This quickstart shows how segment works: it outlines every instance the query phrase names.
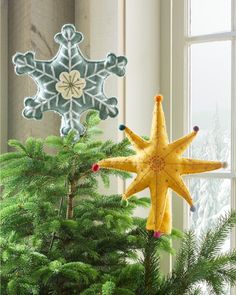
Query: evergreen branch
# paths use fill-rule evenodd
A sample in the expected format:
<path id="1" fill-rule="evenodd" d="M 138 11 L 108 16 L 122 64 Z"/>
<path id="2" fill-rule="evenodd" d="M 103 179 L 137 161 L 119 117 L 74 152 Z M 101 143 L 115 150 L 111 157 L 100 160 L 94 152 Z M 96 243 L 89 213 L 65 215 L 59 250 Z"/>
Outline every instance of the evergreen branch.
<path id="1" fill-rule="evenodd" d="M 157 254 L 157 248 L 160 241 L 158 240 L 153 239 L 153 233 L 151 232 L 149 233 L 145 231 L 140 229 L 140 233 L 145 242 L 145 246 L 143 250 L 143 256 L 142 263 L 144 266 L 144 270 L 143 277 L 141 285 L 138 290 L 138 294 L 149 295 L 156 294 L 156 293 L 159 288 L 159 284 L 161 279 L 160 276 L 160 264 L 159 257 Z"/>
<path id="2" fill-rule="evenodd" d="M 54 231 L 52 235 L 52 236 L 49 247 L 49 252 L 50 252 L 53 246 L 54 240 L 56 236 L 56 232 Z M 59 208 L 58 213 L 58 217 L 60 217 L 63 204 L 64 198 L 64 196 L 62 196 L 60 200 Z"/>
<path id="3" fill-rule="evenodd" d="M 108 281 L 104 284 L 103 283 L 102 290 L 102 295 L 110 295 L 114 294 L 114 291 L 116 287 L 114 282 Z"/>
<path id="4" fill-rule="evenodd" d="M 202 243 L 201 247 L 199 251 L 199 258 L 205 258 L 210 257 L 214 255 L 219 252 L 223 243 L 230 233 L 230 231 L 235 224 L 236 222 L 236 212 L 232 212 L 231 214 L 225 215 L 227 216 L 221 218 L 217 226 L 214 230 L 210 230 L 204 235 L 202 239 Z"/>
<path id="5" fill-rule="evenodd" d="M 16 149 L 20 152 L 25 152 L 23 153 L 27 154 L 27 150 L 25 146 L 19 141 L 14 139 L 10 139 L 8 142 L 8 145 L 15 148 Z"/>
<path id="6" fill-rule="evenodd" d="M 236 271 L 235 266 L 235 251 L 219 255 L 223 241 L 227 238 L 231 228 L 236 224 L 235 216 L 235 212 L 232 213 L 221 219 L 215 229 L 212 229 L 207 232 L 201 240 L 197 240 L 195 234 L 191 231 L 185 234 L 177 258 L 176 264 L 171 275 L 165 279 L 165 283 L 163 287 L 164 293 L 160 294 L 173 294 L 177 295 L 188 294 L 191 292 L 193 286 L 201 282 L 206 282 L 211 290 L 212 294 L 223 294 L 224 290 L 224 283 L 229 282 L 235 285 L 235 275 Z M 208 244 L 206 238 L 209 238 Z M 221 237 L 217 235 L 222 234 Z"/>

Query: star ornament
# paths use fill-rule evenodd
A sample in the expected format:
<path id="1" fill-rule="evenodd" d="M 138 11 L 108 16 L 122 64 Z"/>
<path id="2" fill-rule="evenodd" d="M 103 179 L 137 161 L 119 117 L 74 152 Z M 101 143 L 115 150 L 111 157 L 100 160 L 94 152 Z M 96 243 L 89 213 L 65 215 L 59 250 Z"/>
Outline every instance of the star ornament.
<path id="1" fill-rule="evenodd" d="M 61 130 L 61 135 L 66 135 L 72 129 L 77 132 L 77 139 L 85 132 L 85 128 L 80 121 L 81 116 L 86 110 L 94 109 L 98 111 L 100 118 L 104 120 L 108 117 L 114 117 L 118 115 L 117 100 L 115 97 L 107 97 L 104 92 L 104 83 L 107 77 L 113 74 L 124 77 L 127 60 L 124 56 L 117 56 L 111 53 L 103 60 L 89 60 L 84 57 L 79 48 L 79 43 L 83 40 L 83 36 L 79 31 L 78 33 L 72 24 L 67 24 L 62 27 L 61 32 L 55 35 L 54 39 L 60 46 L 58 52 L 51 60 L 43 61 L 35 59 L 35 53 L 31 52 L 21 53 L 16 53 L 13 57 L 13 62 L 16 74 L 21 75 L 26 74 L 30 76 L 37 85 L 38 90 L 35 96 L 25 98 L 24 105 L 23 116 L 28 119 L 32 118 L 37 120 L 42 119 L 44 112 L 49 111 L 57 112 L 62 117 Z"/>
<path id="2" fill-rule="evenodd" d="M 133 132 L 127 127 L 123 125 L 120 126 L 120 130 L 123 130 L 136 151 L 136 155 L 125 157 L 108 158 L 100 161 L 92 167 L 94 171 L 98 171 L 99 167 L 111 169 L 116 169 L 136 173 L 137 176 L 129 186 L 123 195 L 123 199 L 126 200 L 132 196 L 148 187 L 151 195 L 151 207 L 146 226 L 147 230 L 154 230 L 154 237 L 158 238 L 163 234 L 171 234 L 172 222 L 170 204 L 170 197 L 168 193 L 169 189 L 171 189 L 184 199 L 185 199 L 190 206 L 190 211 L 195 211 L 194 204 L 188 189 L 183 180 L 182 175 L 197 173 L 218 169 L 226 166 L 226 163 L 211 161 L 199 160 L 181 157 L 196 136 L 199 130 L 197 126 L 194 127 L 192 132 L 185 136 L 169 144 L 162 104 L 163 97 L 160 95 L 155 97 L 155 105 L 153 115 L 151 133 L 149 141 L 143 139 Z"/>

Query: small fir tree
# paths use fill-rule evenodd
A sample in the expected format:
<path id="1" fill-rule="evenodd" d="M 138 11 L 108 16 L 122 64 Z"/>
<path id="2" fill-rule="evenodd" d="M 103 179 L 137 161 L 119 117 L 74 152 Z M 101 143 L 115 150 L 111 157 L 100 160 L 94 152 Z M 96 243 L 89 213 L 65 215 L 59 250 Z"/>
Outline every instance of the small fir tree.
<path id="1" fill-rule="evenodd" d="M 153 233 L 145 231 L 145 219 L 131 216 L 136 206 L 149 206 L 149 199 L 132 197 L 128 204 L 122 203 L 119 195 L 105 196 L 98 192 L 98 177 L 101 177 L 105 185 L 109 186 L 109 175 L 117 175 L 125 179 L 129 177 L 127 173 L 109 170 L 102 170 L 95 174 L 91 170 L 92 164 L 103 158 L 128 155 L 133 154 L 126 139 L 118 144 L 108 141 L 95 140 L 95 136 L 101 133 L 97 126 L 99 120 L 95 112 L 90 112 L 86 119 L 87 132 L 78 142 L 74 142 L 74 132 L 63 138 L 51 136 L 45 140 L 30 138 L 23 144 L 16 140 L 10 140 L 9 145 L 15 148 L 17 152 L 12 152 L 2 155 L 0 159 L 1 169 L 1 181 L 3 188 L 0 213 L 1 217 L 1 294 L 18 295 L 41 294 L 76 295 L 196 295 L 201 294 L 200 282 L 206 282 L 211 289 L 212 294 L 224 295 L 224 283 L 234 284 L 236 280 L 236 251 L 220 254 L 222 244 L 229 234 L 230 230 L 236 222 L 236 212 L 222 219 L 214 230 L 210 230 L 200 239 L 191 231 L 183 235 L 182 244 L 173 270 L 167 277 L 162 274 L 160 268 L 160 254 L 162 250 L 173 254 L 174 250 L 171 245 L 171 238 L 181 237 L 180 232 L 173 230 L 171 236 L 163 236 L 158 240 L 153 238 Z M 54 153 L 45 152 L 45 146 L 52 146 Z"/>
<path id="2" fill-rule="evenodd" d="M 16 140 L 10 140 L 9 145 L 17 151 L 4 154 L 0 157 L 1 171 L 1 183 L 3 187 L 0 212 L 1 218 L 1 294 L 46 294 L 79 294 L 83 295 L 102 294 L 134 294 L 137 284 L 136 280 L 143 271 L 143 265 L 138 261 L 139 253 L 143 246 L 143 239 L 139 232 L 139 228 L 144 228 L 145 220 L 132 217 L 133 210 L 138 206 L 149 206 L 149 199 L 133 197 L 128 204 L 121 202 L 121 195 L 104 196 L 97 191 L 99 175 L 106 186 L 109 186 L 109 175 L 116 175 L 125 179 L 129 177 L 129 173 L 107 170 L 102 170 L 95 174 L 91 170 L 92 164 L 103 158 L 111 156 L 126 156 L 133 153 L 129 146 L 129 142 L 125 140 L 118 144 L 108 141 L 95 140 L 95 136 L 101 134 L 101 130 L 97 126 L 100 121 L 96 112 L 89 112 L 85 122 L 87 130 L 79 142 L 74 142 L 74 132 L 63 138 L 55 136 L 50 136 L 44 141 L 40 139 L 28 138 L 24 144 Z M 54 148 L 54 153 L 44 152 L 47 146 Z M 170 238 L 167 246 L 163 241 L 163 247 L 169 252 L 170 246 Z"/>
<path id="3" fill-rule="evenodd" d="M 141 265 L 129 266 L 128 261 L 137 257 L 137 234 L 131 232 L 140 224 L 140 219 L 132 219 L 132 212 L 138 206 L 148 206 L 148 198 L 132 198 L 128 205 L 121 203 L 120 195 L 104 196 L 98 192 L 98 175 L 108 187 L 110 175 L 117 175 L 125 179 L 129 177 L 127 173 L 108 170 L 101 170 L 98 174 L 94 174 L 91 169 L 92 164 L 105 157 L 116 156 L 126 156 L 132 154 L 128 141 L 124 140 L 118 144 L 108 141 L 95 140 L 95 136 L 101 133 L 97 126 L 99 120 L 96 112 L 89 112 L 85 122 L 87 130 L 79 142 L 74 142 L 74 132 L 63 138 L 55 136 L 50 136 L 44 141 L 40 139 L 28 138 L 24 144 L 16 140 L 9 140 L 9 146 L 16 148 L 15 152 L 6 153 L 1 156 L 1 182 L 4 189 L 1 204 L 1 294 L 71 294 L 110 294 L 114 288 L 120 294 L 131 294 L 132 287 L 118 279 L 126 272 L 128 276 Z M 54 148 L 54 153 L 45 152 L 46 145 Z"/>

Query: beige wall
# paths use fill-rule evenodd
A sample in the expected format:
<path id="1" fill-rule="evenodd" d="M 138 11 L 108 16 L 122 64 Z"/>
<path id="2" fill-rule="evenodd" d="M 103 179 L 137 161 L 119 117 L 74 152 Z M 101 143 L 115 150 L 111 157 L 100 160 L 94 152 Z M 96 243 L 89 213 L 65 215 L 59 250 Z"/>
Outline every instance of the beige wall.
<path id="1" fill-rule="evenodd" d="M 8 51 L 7 53 L 8 48 L 7 44 L 8 40 L 8 22 L 7 13 L 8 9 L 7 0 L 1 0 L 0 5 L 0 38 L 1 42 L 0 47 L 0 153 L 7 151 L 7 135 L 8 137 L 7 130 L 8 111 L 7 102 L 7 85 L 8 77 L 7 79 L 8 73 Z"/>
<path id="2" fill-rule="evenodd" d="M 93 0 L 88 1 L 84 0 L 75 0 L 75 23 L 78 29 L 83 32 L 85 39 L 84 45 L 80 47 L 84 50 L 87 57 L 94 59 L 104 59 L 109 52 L 113 52 L 118 55 L 125 53 L 118 49 L 119 37 L 119 29 L 118 31 L 119 23 L 119 7 L 118 0 L 99 0 L 101 1 Z M 104 139 L 110 139 L 117 140 L 117 131 L 118 118 L 109 118 L 100 124 L 104 131 Z M 124 79 L 118 77 L 115 75 L 111 75 L 105 83 L 105 93 L 109 96 L 118 96 L 118 81 Z"/>
<path id="3" fill-rule="evenodd" d="M 22 117 L 21 113 L 23 106 L 23 101 L 24 97 L 35 95 L 36 89 L 34 82 L 27 76 L 16 76 L 14 70 L 11 59 L 15 52 L 35 51 L 37 59 L 50 59 L 56 53 L 58 48 L 53 39 L 54 35 L 58 32 L 63 24 L 69 22 L 74 22 L 74 0 L 65 0 L 10 0 L 8 3 L 8 88 L 8 138 L 15 138 L 23 140 L 30 136 L 40 137 L 44 137 L 50 134 L 59 134 L 60 119 L 59 116 L 52 112 L 45 113 L 42 121 L 31 120 L 27 120 Z"/>
<path id="4" fill-rule="evenodd" d="M 126 85 L 126 106 L 125 110 L 126 124 L 137 133 L 141 135 L 145 135 L 149 136 L 154 102 L 154 97 L 160 90 L 160 19 L 159 15 L 160 11 L 160 5 L 159 1 L 151 0 L 147 2 L 142 0 L 128 0 L 126 3 L 126 52 L 129 62 L 127 70 Z M 142 208 L 136 212 L 139 215 L 148 215 L 148 210 L 144 213 Z M 139 192 L 141 196 L 149 196 L 149 191 L 148 189 L 143 192 Z"/>

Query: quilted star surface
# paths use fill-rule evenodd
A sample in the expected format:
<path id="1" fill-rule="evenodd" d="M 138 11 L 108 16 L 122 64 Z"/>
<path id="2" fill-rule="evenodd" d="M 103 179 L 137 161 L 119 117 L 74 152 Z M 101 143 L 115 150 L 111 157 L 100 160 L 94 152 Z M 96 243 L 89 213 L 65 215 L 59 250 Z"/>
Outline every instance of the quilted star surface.
<path id="1" fill-rule="evenodd" d="M 136 155 L 125 157 L 120 157 L 104 159 L 97 163 L 101 167 L 122 170 L 136 173 L 137 177 L 132 182 L 123 195 L 123 199 L 127 199 L 136 193 L 143 190 L 148 187 L 151 194 L 151 207 L 146 226 L 147 230 L 154 230 L 154 237 L 160 237 L 161 234 L 170 234 L 172 227 L 172 222 L 170 204 L 170 199 L 167 191 L 171 189 L 187 201 L 191 208 L 191 211 L 196 211 L 189 191 L 182 178 L 182 175 L 197 173 L 218 169 L 225 166 L 225 163 L 214 161 L 199 160 L 182 157 L 183 154 L 197 134 L 199 129 L 196 125 L 193 131 L 189 134 L 171 143 L 169 143 L 166 127 L 164 114 L 162 106 L 162 96 L 156 96 L 155 101 L 150 139 L 149 141 L 143 139 L 125 126 L 121 124 L 120 129 L 125 131 L 126 135 L 136 151 Z"/>
<path id="2" fill-rule="evenodd" d="M 127 59 L 123 56 L 117 56 L 113 54 L 108 54 L 105 60 L 94 61 L 86 59 L 81 52 L 78 44 L 82 41 L 83 35 L 75 29 L 74 25 L 68 24 L 63 26 L 61 32 L 55 35 L 54 39 L 60 46 L 58 51 L 55 57 L 48 61 L 42 61 L 35 59 L 35 54 L 32 52 L 20 53 L 16 53 L 13 58 L 16 74 L 20 75 L 25 74 L 29 75 L 37 84 L 38 90 L 34 97 L 27 97 L 24 102 L 25 107 L 22 114 L 26 118 L 42 119 L 44 111 L 54 111 L 62 115 L 61 134 L 66 135 L 72 129 L 76 130 L 78 135 L 77 138 L 84 133 L 85 128 L 80 121 L 81 114 L 90 109 L 98 110 L 101 119 L 105 119 L 109 116 L 114 117 L 118 115 L 117 100 L 115 97 L 107 97 L 104 93 L 104 82 L 107 77 L 112 74 L 122 77 L 125 73 L 125 67 L 127 63 Z"/>

